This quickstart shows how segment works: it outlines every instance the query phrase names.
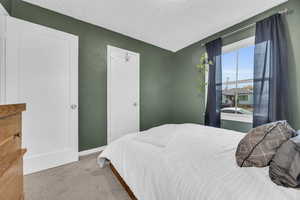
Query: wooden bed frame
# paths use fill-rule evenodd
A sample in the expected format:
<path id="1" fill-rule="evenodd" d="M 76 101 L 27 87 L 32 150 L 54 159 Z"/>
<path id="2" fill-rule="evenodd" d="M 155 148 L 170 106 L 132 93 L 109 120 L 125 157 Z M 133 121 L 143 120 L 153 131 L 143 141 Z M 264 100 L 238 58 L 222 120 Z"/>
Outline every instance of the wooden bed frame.
<path id="1" fill-rule="evenodd" d="M 135 196 L 131 189 L 130 188 L 123 179 L 113 165 L 113 164 L 110 163 L 110 167 L 113 173 L 124 188 L 127 193 L 128 193 L 129 197 L 133 200 L 138 200 Z"/>

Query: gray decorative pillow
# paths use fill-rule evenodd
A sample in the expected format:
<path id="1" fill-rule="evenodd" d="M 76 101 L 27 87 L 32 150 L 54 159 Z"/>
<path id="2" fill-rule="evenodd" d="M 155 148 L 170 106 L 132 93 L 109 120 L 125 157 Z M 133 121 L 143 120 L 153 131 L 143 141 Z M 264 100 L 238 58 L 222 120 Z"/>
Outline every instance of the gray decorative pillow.
<path id="1" fill-rule="evenodd" d="M 281 145 L 276 154 L 273 158 L 270 164 L 269 173 L 269 175 L 272 181 L 278 185 L 288 187 L 296 188 L 300 188 L 300 136 L 299 136 L 292 138 Z"/>
<path id="2" fill-rule="evenodd" d="M 277 150 L 283 143 L 296 135 L 295 130 L 291 128 L 289 124 L 285 121 L 279 121 L 257 127 L 249 131 L 249 132 L 240 142 L 237 149 L 236 154 L 236 158 L 237 164 L 241 167 L 264 167 L 268 166 L 271 160 L 275 154 Z"/>

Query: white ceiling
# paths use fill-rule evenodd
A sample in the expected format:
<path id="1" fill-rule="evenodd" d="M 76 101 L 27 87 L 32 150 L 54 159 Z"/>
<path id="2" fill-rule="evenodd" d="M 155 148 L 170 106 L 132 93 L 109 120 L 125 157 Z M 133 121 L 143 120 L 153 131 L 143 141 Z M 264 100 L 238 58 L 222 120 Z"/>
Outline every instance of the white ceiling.
<path id="1" fill-rule="evenodd" d="M 175 52 L 200 40 L 240 22 L 288 0 L 23 0 L 40 6 L 105 28 L 131 37 Z"/>

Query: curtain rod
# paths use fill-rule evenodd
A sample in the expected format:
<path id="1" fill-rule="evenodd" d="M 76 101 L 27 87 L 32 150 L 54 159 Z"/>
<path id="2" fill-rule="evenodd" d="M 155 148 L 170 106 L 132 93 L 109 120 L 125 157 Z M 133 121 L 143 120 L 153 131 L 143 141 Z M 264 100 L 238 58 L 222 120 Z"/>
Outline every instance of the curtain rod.
<path id="1" fill-rule="evenodd" d="M 247 29 L 255 26 L 256 24 L 256 22 L 253 23 L 248 25 L 236 30 L 225 34 L 221 36 L 221 38 L 225 38 L 232 35 L 236 33 Z M 278 12 L 278 14 L 289 14 L 290 10 L 287 8 L 284 9 Z M 202 47 L 206 45 L 206 43 L 210 42 L 211 41 L 213 40 L 209 40 L 208 42 L 204 43 L 201 44 Z"/>

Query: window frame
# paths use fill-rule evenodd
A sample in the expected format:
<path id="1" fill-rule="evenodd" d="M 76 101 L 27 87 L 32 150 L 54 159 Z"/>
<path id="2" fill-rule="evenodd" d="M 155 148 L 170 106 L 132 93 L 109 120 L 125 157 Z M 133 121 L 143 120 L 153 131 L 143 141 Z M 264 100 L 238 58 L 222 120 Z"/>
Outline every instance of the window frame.
<path id="1" fill-rule="evenodd" d="M 236 51 L 240 49 L 245 48 L 250 46 L 255 45 L 255 36 L 253 36 L 227 45 L 226 45 L 222 47 L 222 55 L 228 53 Z M 239 114 L 233 113 L 235 114 L 227 113 L 222 113 L 221 111 L 221 120 L 232 121 L 242 122 L 247 123 L 253 123 L 253 115 Z M 207 71 L 205 77 L 206 83 L 208 83 L 208 73 Z M 207 99 L 207 86 L 206 88 L 206 93 L 205 95 Z"/>

